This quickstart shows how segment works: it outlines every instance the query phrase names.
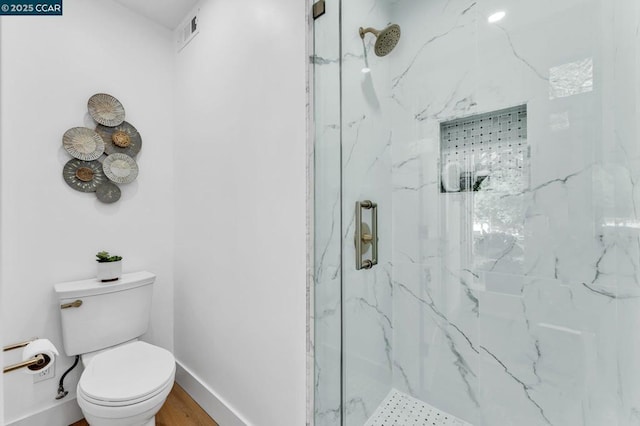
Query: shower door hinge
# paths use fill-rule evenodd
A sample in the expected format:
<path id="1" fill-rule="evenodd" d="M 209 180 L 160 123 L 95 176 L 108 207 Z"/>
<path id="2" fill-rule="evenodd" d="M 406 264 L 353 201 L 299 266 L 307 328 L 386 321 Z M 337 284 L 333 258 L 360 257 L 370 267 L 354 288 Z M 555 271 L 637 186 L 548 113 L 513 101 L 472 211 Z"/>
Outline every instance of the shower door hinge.
<path id="1" fill-rule="evenodd" d="M 313 4 L 313 12 L 312 10 L 314 20 L 317 19 L 321 16 L 326 13 L 325 6 L 325 0 L 319 0 Z"/>

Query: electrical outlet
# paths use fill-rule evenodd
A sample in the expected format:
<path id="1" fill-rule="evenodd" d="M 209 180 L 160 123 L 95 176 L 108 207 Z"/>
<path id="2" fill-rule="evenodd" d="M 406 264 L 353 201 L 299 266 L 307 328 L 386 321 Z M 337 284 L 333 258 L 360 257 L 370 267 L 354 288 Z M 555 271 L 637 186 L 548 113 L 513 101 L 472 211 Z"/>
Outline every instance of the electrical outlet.
<path id="1" fill-rule="evenodd" d="M 52 364 L 49 368 L 43 371 L 39 371 L 34 375 L 33 376 L 33 383 L 37 383 L 46 380 L 51 379 L 55 377 L 55 364 Z"/>

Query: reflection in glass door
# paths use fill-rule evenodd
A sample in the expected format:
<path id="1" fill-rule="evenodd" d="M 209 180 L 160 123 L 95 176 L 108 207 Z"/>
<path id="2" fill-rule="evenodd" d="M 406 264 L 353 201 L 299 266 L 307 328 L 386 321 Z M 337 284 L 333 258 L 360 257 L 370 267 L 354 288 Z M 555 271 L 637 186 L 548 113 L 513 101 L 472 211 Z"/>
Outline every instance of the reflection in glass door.
<path id="1" fill-rule="evenodd" d="M 314 62 L 315 154 L 315 425 L 433 424 L 425 418 L 476 425 L 640 425 L 640 374 L 635 364 L 640 354 L 640 237 L 639 212 L 640 144 L 638 138 L 639 48 L 640 6 L 635 0 L 502 0 L 357 0 L 327 5 L 327 14 L 316 21 Z M 354 203 L 368 200 L 377 205 L 377 265 L 358 269 L 354 240 L 358 214 Z M 367 210 L 362 221 L 371 226 Z"/>

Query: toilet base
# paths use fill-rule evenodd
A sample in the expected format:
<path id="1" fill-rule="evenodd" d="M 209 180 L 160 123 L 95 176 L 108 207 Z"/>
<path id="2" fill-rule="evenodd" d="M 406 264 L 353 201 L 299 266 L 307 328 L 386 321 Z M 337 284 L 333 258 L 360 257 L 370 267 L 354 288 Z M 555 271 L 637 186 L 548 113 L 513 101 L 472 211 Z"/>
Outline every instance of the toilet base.
<path id="1" fill-rule="evenodd" d="M 155 426 L 156 424 L 155 419 L 155 415 L 154 417 L 144 423 L 139 424 L 135 425 L 130 425 L 133 426 Z M 89 423 L 90 426 L 94 426 L 97 423 Z M 99 422 L 98 421 L 97 425 L 99 425 L 101 423 Z M 89 419 L 84 419 L 87 420 Z"/>
<path id="2" fill-rule="evenodd" d="M 95 406 L 92 407 L 79 397 L 78 401 L 86 420 L 90 426 L 156 426 L 155 417 L 165 401 L 170 389 L 166 389 L 163 393 L 154 398 L 157 402 L 155 404 L 147 406 L 145 410 L 134 415 L 130 416 L 119 416 L 115 413 L 111 413 L 106 417 L 104 411 L 100 417 L 86 408 L 95 408 Z M 115 408 L 108 408 L 109 412 Z"/>

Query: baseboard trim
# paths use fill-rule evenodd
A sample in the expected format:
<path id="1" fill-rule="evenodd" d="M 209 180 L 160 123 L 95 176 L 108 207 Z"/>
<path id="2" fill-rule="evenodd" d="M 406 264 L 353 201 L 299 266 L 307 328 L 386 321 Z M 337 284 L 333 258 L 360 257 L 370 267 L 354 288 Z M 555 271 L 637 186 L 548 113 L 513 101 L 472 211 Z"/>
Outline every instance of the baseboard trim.
<path id="1" fill-rule="evenodd" d="M 252 426 L 249 422 L 244 419 L 222 398 L 213 390 L 208 386 L 197 376 L 179 361 L 176 361 L 177 366 L 176 371 L 176 381 L 214 420 L 221 426 Z"/>
<path id="2" fill-rule="evenodd" d="M 176 382 L 221 426 L 252 426 L 249 422 L 244 419 L 222 398 L 190 370 L 177 361 L 176 366 Z M 36 426 L 69 425 L 84 418 L 75 396 L 70 395 L 65 400 L 58 402 L 40 411 L 22 417 L 6 424 L 6 426 Z"/>
<path id="3" fill-rule="evenodd" d="M 78 421 L 84 418 L 80 408 L 77 403 L 75 396 L 68 396 L 68 399 L 56 403 L 42 410 L 12 421 L 5 426 L 40 426 L 63 425 L 69 425 Z"/>

